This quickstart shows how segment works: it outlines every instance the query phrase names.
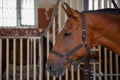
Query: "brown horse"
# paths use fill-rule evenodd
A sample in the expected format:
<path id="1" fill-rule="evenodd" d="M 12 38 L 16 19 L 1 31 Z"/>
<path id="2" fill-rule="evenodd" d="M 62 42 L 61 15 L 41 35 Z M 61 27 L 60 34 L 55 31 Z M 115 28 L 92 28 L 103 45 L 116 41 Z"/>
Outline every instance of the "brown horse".
<path id="1" fill-rule="evenodd" d="M 117 54 L 120 55 L 120 9 L 105 9 L 89 11 L 79 12 L 69 7 L 65 2 L 63 7 L 68 17 L 68 18 L 62 31 L 57 36 L 55 45 L 54 45 L 52 50 L 49 55 L 46 65 L 46 69 L 50 72 L 50 74 L 54 76 L 58 76 L 63 75 L 65 68 L 68 68 L 72 64 L 80 59 L 86 58 L 84 57 L 86 56 L 89 49 L 90 48 L 100 45 L 104 46 L 111 50 Z"/>

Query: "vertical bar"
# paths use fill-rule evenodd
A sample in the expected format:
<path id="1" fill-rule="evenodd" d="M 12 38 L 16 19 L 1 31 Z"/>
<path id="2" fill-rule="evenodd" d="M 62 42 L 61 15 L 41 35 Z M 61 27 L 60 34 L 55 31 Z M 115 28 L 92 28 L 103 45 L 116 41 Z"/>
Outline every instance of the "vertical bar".
<path id="1" fill-rule="evenodd" d="M 74 80 L 74 68 L 72 64 L 71 67 L 71 80 Z"/>
<path id="2" fill-rule="evenodd" d="M 38 44 L 39 42 L 39 49 L 38 47 L 39 51 L 39 80 L 43 80 L 43 76 L 42 78 L 43 74 L 43 49 L 42 51 L 43 47 L 42 48 L 43 44 L 43 40 L 40 40 L 43 38 L 40 38 Z M 41 65 L 42 65 L 42 66 L 41 67 Z"/>
<path id="3" fill-rule="evenodd" d="M 59 76 L 59 80 L 62 80 L 62 76 Z"/>
<path id="4" fill-rule="evenodd" d="M 69 1 L 69 5 L 74 8 L 73 3 L 72 1 L 74 0 L 70 0 Z M 74 1 L 74 2 L 75 2 L 76 1 Z"/>
<path id="5" fill-rule="evenodd" d="M 13 39 L 13 80 L 16 80 L 16 39 Z"/>
<path id="6" fill-rule="evenodd" d="M 113 1 L 109 0 L 109 8 L 111 8 L 111 2 Z"/>
<path id="7" fill-rule="evenodd" d="M 80 4 L 81 6 L 80 1 L 81 0 L 77 0 L 77 4 L 76 2 L 77 6 L 76 6 L 78 11 L 82 11 L 79 9 L 81 8 Z"/>
<path id="8" fill-rule="evenodd" d="M 118 4 L 118 7 L 120 7 L 120 0 L 117 0 Z"/>
<path id="9" fill-rule="evenodd" d="M 88 5 L 88 0 L 84 0 L 84 11 L 87 11 L 88 9 L 89 3 Z"/>
<path id="10" fill-rule="evenodd" d="M 115 60 L 116 70 L 116 74 L 120 74 L 119 71 L 119 65 L 117 64 L 119 64 L 118 60 L 119 62 L 118 55 L 115 55 Z M 116 76 L 116 80 L 119 80 L 119 76 Z"/>
<path id="11" fill-rule="evenodd" d="M 56 33 L 56 28 L 55 17 L 53 20 L 53 28 L 52 26 L 53 32 L 53 46 L 55 43 L 55 39 L 56 35 L 55 31 Z M 49 45 L 49 47 L 50 47 L 50 46 Z"/>
<path id="12" fill-rule="evenodd" d="M 49 34 L 49 30 L 47 33 L 47 46 L 46 44 L 47 48 L 47 59 L 49 55 L 49 40 L 48 42 Z M 47 72 L 47 80 L 51 80 L 49 78 L 50 75 L 48 71 Z"/>
<path id="13" fill-rule="evenodd" d="M 101 73 L 101 67 L 102 65 L 101 64 L 102 60 L 101 62 L 101 57 L 102 51 L 101 50 L 101 46 L 99 46 L 99 65 L 98 63 L 99 67 L 99 73 Z M 99 79 L 100 80 L 102 80 L 101 76 Z"/>
<path id="14" fill-rule="evenodd" d="M 30 71 L 29 73 L 30 68 L 29 70 L 29 66 L 30 60 L 29 62 L 30 58 L 29 60 L 30 56 L 29 53 L 30 55 L 30 46 L 29 48 L 30 44 L 30 39 L 27 39 L 27 80 L 29 80 L 30 75 L 29 77 Z"/>
<path id="15" fill-rule="evenodd" d="M 23 80 L 23 71 L 22 73 L 23 69 L 23 39 L 20 39 L 20 80 Z"/>
<path id="16" fill-rule="evenodd" d="M 79 63 L 77 70 L 77 80 L 80 80 L 80 68 L 79 70 L 80 65 Z"/>
<path id="17" fill-rule="evenodd" d="M 39 4 L 35 2 L 35 0 L 33 0 L 34 2 L 34 12 L 35 10 L 34 16 L 35 22 L 35 26 L 38 26 L 38 11 L 37 13 L 38 9 L 37 4 Z"/>
<path id="18" fill-rule="evenodd" d="M 109 51 L 110 57 L 110 62 L 109 60 L 110 68 L 110 74 L 112 75 L 113 71 L 113 67 L 111 66 L 113 66 L 112 62 L 113 64 L 112 55 L 112 51 Z M 113 80 L 113 76 L 112 76 L 110 76 L 110 80 Z"/>
<path id="19" fill-rule="evenodd" d="M 7 41 L 6 45 L 7 47 L 6 60 L 6 80 L 9 80 L 9 39 L 6 39 Z"/>
<path id="20" fill-rule="evenodd" d="M 61 0 L 59 4 L 58 15 L 58 32 L 62 31 L 61 30 Z"/>
<path id="21" fill-rule="evenodd" d="M 69 80 L 68 73 L 68 69 L 64 70 L 66 71 L 65 74 L 65 80 Z"/>
<path id="22" fill-rule="evenodd" d="M 98 9 L 102 8 L 101 7 L 101 0 L 98 0 Z"/>
<path id="23" fill-rule="evenodd" d="M 81 11 L 85 10 L 84 9 L 84 0 L 80 0 L 81 4 Z"/>
<path id="24" fill-rule="evenodd" d="M 62 16 L 61 20 L 61 24 L 64 24 L 67 19 L 68 18 L 66 14 L 63 14 L 64 12 L 61 11 L 63 18 Z M 65 0 L 69 5 L 70 5 L 70 0 Z M 63 27 L 65 26 L 61 26 L 61 30 Z M 63 3 L 63 2 L 62 1 L 62 3 Z"/>
<path id="25" fill-rule="evenodd" d="M 31 36 L 29 39 L 29 47 L 30 45 L 29 50 L 29 78 L 33 78 L 33 40 Z"/>
<path id="26" fill-rule="evenodd" d="M 57 77 L 53 76 L 53 80 L 56 80 L 56 78 Z"/>
<path id="27" fill-rule="evenodd" d="M 33 40 L 34 39 L 30 38 L 30 60 L 29 58 L 30 62 L 30 74 L 32 72 L 33 66 Z M 33 78 L 33 75 L 32 76 Z"/>
<path id="28" fill-rule="evenodd" d="M 105 74 L 107 74 L 107 48 L 104 48 L 104 60 L 105 58 L 104 63 L 104 67 L 105 71 L 104 69 Z M 107 80 L 107 76 L 105 76 L 105 80 Z"/>
<path id="29" fill-rule="evenodd" d="M 34 60 L 34 72 L 33 70 L 34 76 L 34 80 L 36 80 L 36 38 L 33 39 L 34 43 L 34 54 L 33 52 L 34 56 L 33 54 Z"/>
<path id="30" fill-rule="evenodd" d="M 2 39 L 0 39 L 0 80 L 2 80 Z"/>
<path id="31" fill-rule="evenodd" d="M 17 5 L 17 26 L 20 27 L 21 23 L 21 8 L 22 10 L 21 6 L 21 2 L 23 2 L 23 0 L 17 0 L 16 7 Z"/>
<path id="32" fill-rule="evenodd" d="M 94 4 L 94 0 L 92 0 L 92 7 L 93 11 L 95 8 Z"/>
<path id="33" fill-rule="evenodd" d="M 95 63 L 91 64 L 93 65 L 93 72 L 96 72 L 96 64 Z M 96 80 L 96 76 L 93 76 L 93 80 Z"/>
<path id="34" fill-rule="evenodd" d="M 107 0 L 104 0 L 104 8 L 107 8 Z"/>

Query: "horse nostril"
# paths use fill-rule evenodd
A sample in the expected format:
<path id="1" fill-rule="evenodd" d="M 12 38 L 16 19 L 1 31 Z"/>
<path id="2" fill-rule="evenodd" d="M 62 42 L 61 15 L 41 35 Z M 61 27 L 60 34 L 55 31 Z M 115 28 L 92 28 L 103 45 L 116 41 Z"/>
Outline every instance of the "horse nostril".
<path id="1" fill-rule="evenodd" d="M 52 69 L 52 68 L 51 64 L 46 64 L 46 70 L 51 71 Z"/>

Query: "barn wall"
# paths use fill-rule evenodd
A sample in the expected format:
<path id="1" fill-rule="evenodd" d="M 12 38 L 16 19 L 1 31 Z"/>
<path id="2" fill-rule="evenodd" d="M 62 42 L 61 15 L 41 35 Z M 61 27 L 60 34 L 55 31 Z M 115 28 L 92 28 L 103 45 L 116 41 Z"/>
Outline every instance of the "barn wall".
<path id="1" fill-rule="evenodd" d="M 42 29 L 40 28 L 45 29 L 47 26 L 49 22 L 50 18 L 48 19 L 46 18 L 50 17 L 51 13 L 53 9 L 53 3 L 50 3 L 55 1 L 51 0 L 37 0 L 36 4 L 37 8 L 36 10 L 38 21 L 38 26 L 40 27 L 37 29 L 27 29 L 22 30 L 14 29 L 6 29 L 8 30 L 3 29 L 3 30 L 1 29 L 2 32 L 0 34 L 0 53 L 0 63 L 2 63 L 3 60 L 2 61 L 1 59 L 3 59 L 2 57 L 3 54 L 2 54 L 4 50 L 2 50 L 3 43 L 3 39 L 6 39 L 7 43 L 6 45 L 7 47 L 5 49 L 7 54 L 11 53 L 9 52 L 11 48 L 9 46 L 9 39 L 11 39 L 15 42 L 12 44 L 14 48 L 13 51 L 14 57 L 13 55 L 14 66 L 11 68 L 13 69 L 12 78 L 11 80 L 15 80 L 18 78 L 21 80 L 23 80 L 24 77 L 26 80 L 32 80 L 28 77 L 30 77 L 34 78 L 34 79 L 35 80 L 39 80 L 35 78 L 37 77 L 38 78 L 39 76 L 39 79 L 40 80 L 42 80 L 42 72 L 44 70 L 40 69 L 42 65 L 42 64 L 36 66 L 35 59 L 33 60 L 34 62 L 34 68 L 33 66 L 29 67 L 29 65 L 28 63 L 27 65 L 27 70 L 25 74 L 25 77 L 22 75 L 24 75 L 24 71 L 22 74 L 22 71 L 24 68 L 21 63 L 20 67 L 19 65 L 20 72 L 18 72 L 19 77 L 17 77 L 16 79 L 15 73 L 17 73 L 15 70 L 17 69 L 14 67 L 19 66 L 15 64 L 15 57 L 17 40 L 18 38 L 21 42 L 21 44 L 22 46 L 23 42 L 23 38 L 24 39 L 28 40 L 27 45 L 28 45 L 27 49 L 28 49 L 28 53 L 31 53 L 31 52 L 35 53 L 36 53 L 35 48 L 36 50 L 36 39 L 39 40 L 40 40 L 40 36 L 35 37 L 39 32 L 39 28 Z M 91 70 L 93 70 L 95 72 L 101 72 L 107 74 L 119 74 L 120 70 L 120 68 L 119 70 L 120 64 L 119 66 L 120 61 L 119 57 L 117 55 L 113 55 L 111 51 L 107 50 L 107 49 L 100 46 L 98 47 L 93 47 L 95 48 L 91 49 L 92 53 L 90 53 L 94 55 L 93 57 L 92 55 L 93 59 L 91 61 Z M 43 79 L 44 80 L 83 80 L 82 77 L 83 75 L 79 67 L 76 71 L 75 73 L 74 70 L 73 66 L 71 66 L 71 72 L 67 71 L 69 70 L 67 68 L 65 74 L 62 78 L 61 76 L 57 78 L 55 77 L 51 77 L 49 73 L 46 70 L 45 75 L 45 79 Z M 56 34 L 55 30 L 56 32 L 56 25 L 55 25 L 57 22 L 58 26 L 57 30 L 59 33 L 62 29 L 65 22 L 67 18 L 67 17 L 64 12 L 62 8 L 61 7 L 62 2 L 59 5 L 57 17 L 57 21 L 54 19 L 52 28 L 53 32 L 52 42 L 54 45 L 57 32 Z M 83 5 L 83 0 L 62 0 L 65 1 L 70 5 L 70 6 L 79 11 L 83 11 L 84 10 Z M 104 78 L 94 76 L 93 79 L 94 80 L 119 80 L 120 78 L 119 76 L 108 76 L 102 77 Z M 48 32 L 46 36 L 47 36 L 47 43 L 46 43 L 42 45 L 47 45 L 46 52 L 47 50 L 47 56 L 49 55 L 50 47 L 49 41 L 50 33 Z M 5 75 L 4 77 L 10 80 L 9 77 L 9 63 L 9 59 L 7 58 L 5 62 L 6 62 L 7 66 L 6 73 L 3 74 Z M 3 64 L 0 64 L 0 79 L 2 80 L 2 72 L 1 72 L 3 67 L 2 66 Z M 41 44 L 42 43 L 37 43 L 41 45 L 40 46 L 39 51 L 42 51 Z M 81 63 L 78 67 L 83 66 L 83 63 Z M 31 59 L 27 58 L 27 60 L 29 64 L 29 60 L 31 61 Z M 6 35 L 3 33 L 7 33 L 7 34 L 6 38 L 4 35 Z M 45 1 L 47 2 L 49 3 L 46 5 Z M 32 75 L 31 73 L 30 75 L 30 71 L 32 74 L 32 71 L 34 71 Z M 36 70 L 40 71 L 39 72 L 38 74 Z M 13 35 L 11 36 L 7 36 L 11 34 Z M 20 48 L 21 51 L 23 51 L 21 47 Z M 40 61 L 42 61 L 42 58 L 40 58 Z M 27 36 L 29 35 L 34 35 L 32 36 Z M 112 65 L 116 65 L 117 66 L 112 66 Z M 32 51 L 30 52 L 29 52 L 29 50 Z M 95 0 L 93 0 L 94 3 Z M 20 34 L 20 36 L 17 35 Z M 47 1 L 52 1 L 50 2 Z M 49 9 L 47 8 L 50 7 Z M 103 54 L 105 55 L 100 55 Z M 33 56 L 35 57 L 34 54 Z M 101 0 L 97 0 L 99 1 Z M 107 0 L 103 0 L 105 1 Z M 6 56 L 8 57 L 10 56 Z M 107 61 L 107 65 L 106 63 Z M 15 35 L 17 36 L 14 36 Z M 24 37 L 21 37 L 22 36 Z M 41 55 L 41 52 L 40 53 Z M 109 53 L 111 54 L 108 54 Z M 113 63 L 115 64 L 112 64 Z M 33 68 L 35 69 L 32 69 Z M 32 70 L 29 70 L 30 69 Z"/>

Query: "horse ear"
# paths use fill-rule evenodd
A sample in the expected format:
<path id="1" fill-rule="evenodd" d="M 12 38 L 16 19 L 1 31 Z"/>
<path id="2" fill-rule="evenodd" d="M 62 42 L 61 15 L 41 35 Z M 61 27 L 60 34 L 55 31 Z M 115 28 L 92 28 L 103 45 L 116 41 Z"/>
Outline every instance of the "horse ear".
<path id="1" fill-rule="evenodd" d="M 71 8 L 65 1 L 62 5 L 63 8 L 65 12 L 68 17 L 73 16 L 73 14 L 71 10 Z"/>
<path id="2" fill-rule="evenodd" d="M 73 9 L 72 9 L 65 1 L 62 5 L 63 8 L 68 17 L 73 16 L 74 17 L 78 17 L 79 15 L 77 11 Z"/>

